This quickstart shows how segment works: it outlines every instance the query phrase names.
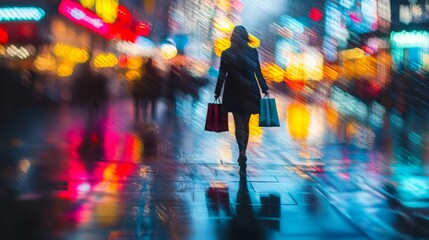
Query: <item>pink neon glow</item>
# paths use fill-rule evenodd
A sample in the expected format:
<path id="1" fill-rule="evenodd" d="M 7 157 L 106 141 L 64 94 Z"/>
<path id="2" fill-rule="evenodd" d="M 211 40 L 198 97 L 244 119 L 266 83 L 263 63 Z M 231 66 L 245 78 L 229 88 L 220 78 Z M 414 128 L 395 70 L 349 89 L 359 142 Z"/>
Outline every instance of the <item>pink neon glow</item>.
<path id="1" fill-rule="evenodd" d="M 72 21 L 81 25 L 91 30 L 104 36 L 104 37 L 111 38 L 110 25 L 106 23 L 99 17 L 94 13 L 80 5 L 79 3 L 68 0 L 63 0 L 59 7 L 59 14 L 63 15 Z"/>
<path id="2" fill-rule="evenodd" d="M 356 13 L 352 12 L 351 14 L 350 12 L 350 17 L 353 22 L 356 23 L 361 23 L 362 21 L 362 20 Z"/>

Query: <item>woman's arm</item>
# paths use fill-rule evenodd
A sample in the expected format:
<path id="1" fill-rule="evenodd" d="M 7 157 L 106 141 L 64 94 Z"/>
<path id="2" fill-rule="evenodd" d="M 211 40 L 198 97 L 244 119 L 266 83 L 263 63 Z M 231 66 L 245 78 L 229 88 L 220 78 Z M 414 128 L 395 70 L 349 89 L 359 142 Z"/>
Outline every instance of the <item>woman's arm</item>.
<path id="1" fill-rule="evenodd" d="M 269 90 L 264 77 L 262 74 L 260 65 L 258 53 L 256 49 L 254 49 L 254 55 L 253 53 L 255 60 L 255 73 L 260 86 L 263 93 L 266 94 L 268 93 L 268 89 Z"/>
<path id="2" fill-rule="evenodd" d="M 220 66 L 219 69 L 219 73 L 217 81 L 216 88 L 214 94 L 215 92 L 215 96 L 217 99 L 220 95 L 225 79 L 227 75 L 226 63 L 224 53 L 222 53 L 221 58 Z"/>

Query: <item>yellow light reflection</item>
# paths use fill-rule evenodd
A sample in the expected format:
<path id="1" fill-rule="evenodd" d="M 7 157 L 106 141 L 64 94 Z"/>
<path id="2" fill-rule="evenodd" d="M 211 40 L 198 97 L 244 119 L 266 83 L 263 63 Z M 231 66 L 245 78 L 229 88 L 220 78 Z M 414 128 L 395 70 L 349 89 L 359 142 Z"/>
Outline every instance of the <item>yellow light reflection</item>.
<path id="1" fill-rule="evenodd" d="M 136 70 L 132 70 L 130 71 L 129 71 L 125 73 L 125 77 L 130 81 L 138 80 L 141 76 L 140 72 Z"/>
<path id="2" fill-rule="evenodd" d="M 89 58 L 89 54 L 87 50 L 66 44 L 59 43 L 54 46 L 54 53 L 57 57 L 62 58 L 71 62 L 78 63 L 85 63 Z"/>
<path id="3" fill-rule="evenodd" d="M 119 4 L 119 0 L 80 0 L 81 5 L 87 8 L 95 11 L 98 16 L 102 18 L 104 22 L 109 23 L 113 23 L 116 21 L 117 15 L 117 9 Z"/>
<path id="4" fill-rule="evenodd" d="M 334 106 L 330 103 L 329 102 L 326 106 L 326 116 L 327 122 L 330 128 L 336 130 L 338 126 L 338 121 L 339 115 L 337 111 Z"/>
<path id="5" fill-rule="evenodd" d="M 141 158 L 143 151 L 144 146 L 141 139 L 137 135 L 133 134 L 132 136 L 133 140 L 132 149 L 132 155 L 131 157 L 133 162 L 138 162 Z"/>
<path id="6" fill-rule="evenodd" d="M 231 11 L 232 5 L 231 1 L 229 0 L 217 0 L 217 7 L 223 11 L 229 13 Z"/>
<path id="7" fill-rule="evenodd" d="M 308 48 L 302 53 L 291 53 L 288 57 L 289 62 L 290 62 L 286 68 L 285 75 L 286 79 L 291 81 L 314 80 L 318 81 L 323 79 L 323 54 L 317 50 L 312 48 Z"/>
<path id="8" fill-rule="evenodd" d="M 292 138 L 297 141 L 302 141 L 306 140 L 309 132 L 310 122 L 310 112 L 307 106 L 303 102 L 294 101 L 288 105 L 286 110 L 287 120 L 287 124 L 289 132 Z"/>
<path id="9" fill-rule="evenodd" d="M 305 74 L 303 64 L 299 54 L 294 54 L 295 56 L 295 58 L 290 58 L 293 59 L 290 64 L 286 67 L 285 74 L 285 78 L 291 81 L 300 81 L 304 80 L 305 76 Z"/>
<path id="10" fill-rule="evenodd" d="M 251 115 L 251 116 L 249 124 L 249 142 L 256 143 L 260 143 L 263 131 L 264 130 L 260 127 L 259 126 L 259 119 L 258 115 Z M 234 136 L 235 136 L 235 127 L 234 123 L 233 118 L 229 118 L 229 133 Z"/>
<path id="11" fill-rule="evenodd" d="M 222 32 L 227 33 L 232 32 L 234 26 L 233 22 L 229 19 L 225 17 L 223 18 L 219 18 L 215 19 L 214 26 L 214 27 Z"/>
<path id="12" fill-rule="evenodd" d="M 261 127 L 259 127 L 259 117 L 256 115 L 251 115 L 249 126 L 249 142 L 258 143 L 262 142 L 261 141 L 262 131 L 263 131 Z"/>
<path id="13" fill-rule="evenodd" d="M 95 0 L 80 0 L 81 5 L 86 8 L 90 8 L 89 9 L 93 8 L 95 4 Z"/>
<path id="14" fill-rule="evenodd" d="M 249 41 L 248 45 L 253 48 L 257 48 L 260 47 L 260 40 L 255 36 L 251 34 L 249 34 Z"/>
<path id="15" fill-rule="evenodd" d="M 361 58 L 365 56 L 365 52 L 362 49 L 358 48 L 352 48 L 354 49 L 345 50 L 340 52 L 339 54 L 339 58 L 344 61 L 344 60 L 348 60 Z"/>
<path id="16" fill-rule="evenodd" d="M 73 65 L 67 63 L 63 63 L 59 65 L 57 69 L 57 75 L 60 77 L 68 77 L 72 75 L 73 71 Z"/>
<path id="17" fill-rule="evenodd" d="M 220 57 L 223 51 L 227 49 L 231 46 L 231 43 L 229 39 L 227 38 L 216 38 L 214 42 L 214 46 L 215 54 Z"/>
<path id="18" fill-rule="evenodd" d="M 373 79 L 377 77 L 377 59 L 373 56 L 365 56 L 360 58 L 344 61 L 343 66 L 343 72 L 344 76 L 348 79 L 362 78 L 367 79 Z"/>
<path id="19" fill-rule="evenodd" d="M 338 67 L 330 66 L 325 66 L 323 71 L 324 77 L 325 79 L 333 81 L 337 80 L 339 75 L 339 71 Z"/>
<path id="20" fill-rule="evenodd" d="M 54 57 L 52 55 L 48 54 L 44 54 L 42 55 L 38 55 L 35 60 L 34 59 L 33 65 L 36 70 L 40 72 L 51 71 L 55 70 L 56 66 L 56 61 Z"/>
<path id="21" fill-rule="evenodd" d="M 140 69 L 143 63 L 143 59 L 141 57 L 133 56 L 128 58 L 128 62 L 127 65 L 128 69 L 137 70 L 135 69 Z"/>
<path id="22" fill-rule="evenodd" d="M 118 60 L 116 56 L 112 53 L 102 53 L 95 57 L 94 62 L 94 67 L 97 68 L 109 68 L 114 67 L 118 64 Z"/>
<path id="23" fill-rule="evenodd" d="M 263 63 L 261 68 L 262 72 L 263 75 L 268 82 L 283 82 L 285 72 L 282 68 L 277 65 L 273 63 Z"/>

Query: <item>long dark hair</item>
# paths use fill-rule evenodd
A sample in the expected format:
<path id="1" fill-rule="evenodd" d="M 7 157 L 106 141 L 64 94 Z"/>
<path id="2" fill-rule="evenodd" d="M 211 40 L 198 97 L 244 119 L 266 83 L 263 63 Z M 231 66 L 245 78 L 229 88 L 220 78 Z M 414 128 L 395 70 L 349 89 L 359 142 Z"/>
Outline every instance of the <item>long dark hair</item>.
<path id="1" fill-rule="evenodd" d="M 248 51 L 250 48 L 249 44 L 248 46 L 249 39 L 249 35 L 244 26 L 239 25 L 235 27 L 233 31 L 230 39 L 231 43 L 231 47 L 230 48 L 234 56 L 234 61 L 232 62 L 235 66 L 236 69 L 240 69 L 242 70 L 246 68 L 247 64 L 246 65 L 247 61 L 246 59 L 248 56 Z"/>
<path id="2" fill-rule="evenodd" d="M 233 30 L 230 40 L 233 47 L 241 47 L 248 46 L 249 39 L 249 35 L 247 31 L 244 26 L 238 25 Z"/>

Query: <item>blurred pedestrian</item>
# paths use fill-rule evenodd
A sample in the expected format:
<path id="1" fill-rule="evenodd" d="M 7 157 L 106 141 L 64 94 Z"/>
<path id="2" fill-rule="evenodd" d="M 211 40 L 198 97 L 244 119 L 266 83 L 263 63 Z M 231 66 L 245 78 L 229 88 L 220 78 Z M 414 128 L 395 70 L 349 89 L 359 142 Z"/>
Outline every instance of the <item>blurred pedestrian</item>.
<path id="1" fill-rule="evenodd" d="M 157 69 L 154 66 L 152 58 L 149 58 L 143 67 L 142 72 L 142 94 L 141 96 L 143 112 L 143 117 L 146 119 L 155 119 L 156 115 L 156 110 L 157 102 L 160 96 L 161 92 L 161 88 L 160 79 L 157 73 Z"/>
<path id="2" fill-rule="evenodd" d="M 139 78 L 132 81 L 131 80 L 130 86 L 130 90 L 132 97 L 134 106 L 134 110 L 135 120 L 138 120 L 142 109 L 142 105 L 143 85 L 143 79 L 141 78 Z"/>
<path id="3" fill-rule="evenodd" d="M 181 81 L 182 73 L 181 75 L 182 70 L 180 66 L 178 65 L 172 65 L 169 73 L 167 78 L 167 82 L 165 92 L 165 98 L 167 102 L 167 106 L 168 112 L 170 116 L 175 116 L 176 112 L 176 105 L 178 92 Z"/>
<path id="4" fill-rule="evenodd" d="M 189 79 L 189 88 L 190 90 L 189 95 L 190 95 L 192 100 L 191 109 L 193 112 L 196 108 L 196 105 L 198 102 L 200 98 L 200 92 L 201 88 L 205 86 L 209 82 L 208 79 L 203 76 L 197 76 L 191 75 Z"/>
<path id="5" fill-rule="evenodd" d="M 249 136 L 249 123 L 251 114 L 259 114 L 260 108 L 260 101 L 261 95 L 259 86 L 264 94 L 268 96 L 268 87 L 264 78 L 261 72 L 260 64 L 257 50 L 248 46 L 249 36 L 246 30 L 243 26 L 236 26 L 231 36 L 231 47 L 224 51 L 221 56 L 221 60 L 218 78 L 215 91 L 215 98 L 218 99 L 221 93 L 222 87 L 224 86 L 222 106 L 223 110 L 227 112 L 232 112 L 234 119 L 236 140 L 239 148 L 239 155 L 238 162 L 240 165 L 240 173 L 245 173 L 247 157 L 246 152 Z"/>
<path id="6" fill-rule="evenodd" d="M 90 114 L 98 111 L 104 108 L 107 100 L 108 95 L 107 84 L 107 80 L 105 76 L 100 73 L 97 73 L 92 70 L 89 61 L 80 66 L 80 71 L 76 76 L 74 80 L 73 93 L 73 97 L 75 102 L 83 106 L 88 108 Z"/>

